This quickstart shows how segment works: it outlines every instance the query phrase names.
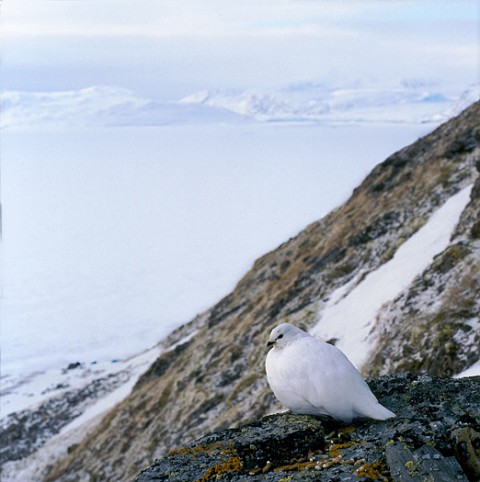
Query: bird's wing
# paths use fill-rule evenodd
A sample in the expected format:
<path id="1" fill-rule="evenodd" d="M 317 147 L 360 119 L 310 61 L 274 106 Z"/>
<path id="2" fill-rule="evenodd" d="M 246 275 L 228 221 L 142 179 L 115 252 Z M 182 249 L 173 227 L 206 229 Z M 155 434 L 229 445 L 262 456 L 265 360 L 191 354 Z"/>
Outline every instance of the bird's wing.
<path id="1" fill-rule="evenodd" d="M 312 338 L 306 338 L 302 347 L 298 346 L 299 352 L 297 356 L 301 359 L 304 372 L 303 376 L 307 381 L 307 394 L 309 402 L 336 418 L 348 421 L 355 416 L 357 403 L 372 403 L 372 398 L 377 401 L 358 371 L 342 352 L 333 346 Z"/>

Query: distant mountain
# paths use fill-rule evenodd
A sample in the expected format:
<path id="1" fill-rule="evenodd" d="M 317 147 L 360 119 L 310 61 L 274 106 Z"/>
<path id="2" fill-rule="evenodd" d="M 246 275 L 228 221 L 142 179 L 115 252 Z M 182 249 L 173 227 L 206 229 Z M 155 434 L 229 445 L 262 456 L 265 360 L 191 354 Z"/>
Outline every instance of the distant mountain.
<path id="1" fill-rule="evenodd" d="M 242 119 L 235 114 L 226 110 L 213 107 L 195 105 L 176 102 L 161 102 L 139 97 L 129 90 L 113 86 L 94 86 L 72 91 L 48 92 L 22 92 L 8 91 L 1 94 L 2 106 L 2 114 L 0 127 L 5 128 L 17 126 L 54 125 L 80 126 L 91 125 L 98 126 L 102 125 L 111 126 L 140 125 L 163 125 L 190 124 L 216 122 L 237 122 Z"/>
<path id="2" fill-rule="evenodd" d="M 43 125 L 159 125 L 238 122 L 252 121 L 259 122 L 308 122 L 341 123 L 390 122 L 403 123 L 442 122 L 459 113 L 463 108 L 479 99 L 480 86 L 473 86 L 458 99 L 458 93 L 452 94 L 450 89 L 420 80 L 406 80 L 398 83 L 390 84 L 367 83 L 360 81 L 342 85 L 317 82 L 307 82 L 292 84 L 272 90 L 205 90 L 194 93 L 177 101 L 163 102 L 140 97 L 127 89 L 111 86 L 95 86 L 71 91 L 49 92 L 26 92 L 6 91 L 1 94 L 2 108 L 0 127 Z"/>
<path id="3" fill-rule="evenodd" d="M 397 84 L 385 85 L 372 85 L 359 82 L 342 86 L 323 83 L 298 83 L 273 91 L 232 91 L 204 90 L 188 96 L 181 100 L 182 104 L 207 106 L 221 108 L 258 121 L 323 122 L 437 122 L 444 121 L 460 112 L 458 102 L 464 108 L 480 98 L 480 86 L 472 86 L 452 107 L 453 98 L 432 83 L 406 80 Z"/>
<path id="4" fill-rule="evenodd" d="M 130 480 L 157 457 L 210 431 L 237 425 L 281 408 L 267 385 L 264 372 L 265 342 L 272 327 L 282 322 L 291 322 L 319 334 L 332 335 L 330 341 L 353 350 L 350 354 L 366 375 L 407 370 L 442 376 L 457 374 L 478 361 L 480 340 L 480 177 L 480 101 L 429 134 L 391 156 L 373 170 L 346 203 L 257 261 L 232 292 L 210 309 L 176 330 L 162 343 L 163 352 L 139 381 L 130 395 L 107 414 L 78 445 L 70 447 L 68 456 L 52 467 L 47 481 L 101 480 Z M 363 316 L 374 307 L 360 327 L 358 343 L 347 343 L 357 331 L 356 309 Z M 327 318 L 335 310 L 343 316 Z"/>

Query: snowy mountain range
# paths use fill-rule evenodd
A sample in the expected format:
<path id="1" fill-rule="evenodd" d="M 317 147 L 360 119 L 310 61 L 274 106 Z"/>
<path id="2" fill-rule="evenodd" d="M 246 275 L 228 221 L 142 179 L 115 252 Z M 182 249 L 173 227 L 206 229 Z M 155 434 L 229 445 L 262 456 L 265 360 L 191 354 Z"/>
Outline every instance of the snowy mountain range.
<path id="1" fill-rule="evenodd" d="M 8 480 L 20 480 L 18 473 L 30 480 L 76 481 L 93 476 L 101 480 L 129 480 L 158 456 L 209 431 L 259 417 L 281 408 L 268 388 L 264 374 L 265 342 L 272 327 L 282 322 L 292 322 L 341 347 L 366 376 L 405 370 L 440 376 L 480 375 L 478 348 L 480 341 L 480 220 L 480 102 L 377 165 L 345 203 L 257 261 L 232 292 L 208 310 L 173 332 L 158 348 L 129 363 L 133 364 L 126 384 L 131 387 L 141 371 L 154 361 L 135 384 L 131 393 L 115 407 L 99 406 L 107 410 L 102 418 L 101 409 L 91 408 L 92 418 L 84 417 L 84 425 L 77 424 L 66 414 L 62 428 L 34 424 L 38 420 L 55 420 L 56 408 L 66 401 L 82 413 L 82 396 L 72 390 L 67 397 L 60 386 L 51 400 L 12 416 L 3 421 L 1 435 L 6 442 L 4 473 Z M 92 372 L 89 367 L 71 367 L 69 378 L 77 369 L 80 377 Z M 100 402 L 108 389 L 98 384 Z M 118 390 L 117 381 L 109 391 Z M 114 395 L 112 403 L 121 399 Z"/>
<path id="2" fill-rule="evenodd" d="M 466 106 L 479 99 L 480 90 L 478 86 L 472 86 L 467 92 L 463 93 L 461 103 L 457 105 L 456 100 L 425 82 L 404 81 L 396 85 L 373 85 L 367 86 L 362 84 L 333 87 L 323 84 L 310 83 L 294 84 L 272 92 L 246 91 L 200 91 L 184 98 L 179 102 L 190 105 L 202 105 L 224 109 L 258 121 L 286 121 L 365 122 L 427 122 L 443 120 L 446 115 L 442 112 L 446 105 L 454 103 L 449 109 L 451 115 L 458 113 Z"/>
<path id="3" fill-rule="evenodd" d="M 380 85 L 363 81 L 339 86 L 316 82 L 297 83 L 269 90 L 203 90 L 174 101 L 166 102 L 140 97 L 127 89 L 110 86 L 95 86 L 73 91 L 49 92 L 24 92 L 8 91 L 1 94 L 2 108 L 0 127 L 56 124 L 77 125 L 160 125 L 255 121 L 260 122 L 314 122 L 337 123 L 392 122 L 406 123 L 441 122 L 457 114 L 467 106 L 480 98 L 480 85 L 474 85 L 460 95 L 455 89 L 443 87 L 432 82 L 416 80 L 405 80 L 398 83 Z"/>

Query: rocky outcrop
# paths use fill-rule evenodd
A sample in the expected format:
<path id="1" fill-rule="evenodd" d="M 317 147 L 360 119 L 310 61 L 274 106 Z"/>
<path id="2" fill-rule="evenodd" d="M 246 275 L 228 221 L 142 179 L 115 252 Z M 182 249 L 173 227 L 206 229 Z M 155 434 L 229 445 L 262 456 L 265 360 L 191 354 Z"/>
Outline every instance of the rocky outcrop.
<path id="1" fill-rule="evenodd" d="M 332 421 L 304 415 L 295 415 L 290 412 L 268 416 L 258 421 L 237 428 L 209 434 L 189 445 L 176 450 L 156 461 L 137 476 L 135 482 L 228 480 L 233 481 L 307 481 L 311 480 L 362 481 L 371 480 L 400 482 L 441 481 L 477 481 L 480 477 L 480 377 L 460 380 L 441 379 L 408 374 L 371 379 L 371 385 L 380 402 L 396 412 L 397 417 L 384 422 L 360 421 L 348 426 Z"/>
<path id="2" fill-rule="evenodd" d="M 319 307 L 336 289 L 376 269 L 394 256 L 398 248 L 425 224 L 431 215 L 450 197 L 475 181 L 478 176 L 476 166 L 480 159 L 480 101 L 461 114 L 410 146 L 394 154 L 374 169 L 347 202 L 276 249 L 257 260 L 252 268 L 239 282 L 234 291 L 209 310 L 174 332 L 163 343 L 165 351 L 140 381 L 129 397 L 112 410 L 88 437 L 51 471 L 48 480 L 57 481 L 98 480 L 129 480 L 152 460 L 213 430 L 219 430 L 260 418 L 280 408 L 267 386 L 264 374 L 265 342 L 272 327 L 282 322 L 291 322 L 307 329 L 315 324 Z M 416 283 L 417 291 L 412 287 L 379 316 L 378 344 L 371 356 L 371 371 L 381 373 L 407 369 L 420 370 L 438 375 L 448 375 L 466 368 L 478 354 L 478 285 L 474 267 L 478 265 L 478 187 L 472 190 L 472 198 L 457 227 L 455 237 L 442 258 L 437 258 Z M 429 292 L 437 304 L 431 310 L 423 305 L 420 294 Z M 401 331 L 406 315 L 410 316 L 411 328 Z M 442 349 L 443 362 L 438 363 L 438 349 Z M 424 342 L 431 335 L 434 343 Z M 454 307 L 458 301 L 463 307 Z"/>

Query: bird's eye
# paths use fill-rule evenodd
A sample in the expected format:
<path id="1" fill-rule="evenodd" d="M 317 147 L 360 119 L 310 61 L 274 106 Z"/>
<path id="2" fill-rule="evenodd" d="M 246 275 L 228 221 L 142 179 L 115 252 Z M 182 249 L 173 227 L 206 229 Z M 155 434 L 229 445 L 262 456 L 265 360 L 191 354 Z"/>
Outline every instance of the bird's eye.
<path id="1" fill-rule="evenodd" d="M 281 334 L 276 338 L 278 339 L 283 338 L 283 336 L 285 335 Z"/>

